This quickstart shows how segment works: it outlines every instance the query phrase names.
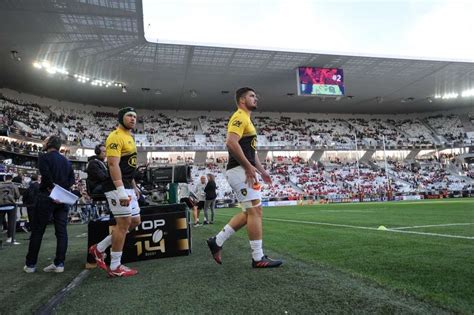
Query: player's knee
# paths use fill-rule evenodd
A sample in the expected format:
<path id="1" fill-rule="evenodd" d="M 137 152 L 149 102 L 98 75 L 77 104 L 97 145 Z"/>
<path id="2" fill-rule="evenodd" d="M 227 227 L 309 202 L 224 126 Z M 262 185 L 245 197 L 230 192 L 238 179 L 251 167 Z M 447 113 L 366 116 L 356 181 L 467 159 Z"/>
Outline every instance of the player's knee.
<path id="1" fill-rule="evenodd" d="M 116 229 L 122 233 L 127 233 L 130 227 L 131 223 L 132 222 L 131 217 L 125 217 L 121 218 L 117 218 L 116 221 Z"/>
<path id="2" fill-rule="evenodd" d="M 138 226 L 139 224 L 140 226 L 141 220 L 139 216 L 137 217 L 132 217 L 131 223 L 130 226 L 130 230 L 131 230 Z"/>
<path id="3" fill-rule="evenodd" d="M 262 216 L 262 212 L 261 201 L 259 200 L 251 200 L 253 201 L 248 201 L 243 203 L 242 206 L 249 215 L 253 215 Z"/>
<path id="4" fill-rule="evenodd" d="M 120 225 L 122 226 L 117 226 L 116 229 L 119 233 L 123 234 L 127 234 L 129 230 L 129 228 L 130 227 L 126 226 Z"/>

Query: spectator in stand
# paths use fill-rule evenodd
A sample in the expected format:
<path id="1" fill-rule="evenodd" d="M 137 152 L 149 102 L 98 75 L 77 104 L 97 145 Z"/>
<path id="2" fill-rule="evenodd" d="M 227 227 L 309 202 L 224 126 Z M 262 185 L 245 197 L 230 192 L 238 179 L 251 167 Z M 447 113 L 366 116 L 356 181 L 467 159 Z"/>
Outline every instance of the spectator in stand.
<path id="1" fill-rule="evenodd" d="M 204 206 L 204 213 L 205 219 L 204 224 L 209 224 L 207 223 L 213 224 L 214 222 L 214 212 L 216 201 L 217 196 L 216 191 L 217 187 L 215 182 L 215 178 L 213 174 L 207 174 L 207 178 L 208 180 L 206 185 L 204 189 L 206 197 L 206 198 Z M 208 213 L 208 208 L 210 208 L 211 212 L 211 219 L 209 222 Z"/>

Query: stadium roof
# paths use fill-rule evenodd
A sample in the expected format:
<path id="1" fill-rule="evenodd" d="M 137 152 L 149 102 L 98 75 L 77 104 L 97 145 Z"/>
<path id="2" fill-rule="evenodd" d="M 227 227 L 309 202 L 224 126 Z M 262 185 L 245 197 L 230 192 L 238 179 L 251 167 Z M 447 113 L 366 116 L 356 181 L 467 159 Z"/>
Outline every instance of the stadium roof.
<path id="1" fill-rule="evenodd" d="M 353 112 L 380 113 L 430 111 L 473 106 L 473 98 L 439 99 L 434 96 L 461 92 L 472 88 L 474 73 L 474 63 L 460 62 L 382 58 L 226 48 L 150 43 L 145 40 L 144 34 L 142 2 L 133 0 L 69 0 L 57 1 L 35 0 L 5 0 L 0 3 L 0 85 L 6 87 L 38 95 L 81 103 L 109 106 L 133 105 L 139 108 L 189 110 L 232 110 L 234 106 L 232 96 L 234 89 L 243 86 L 251 86 L 256 88 L 261 98 L 259 109 L 263 111 L 298 112 Z M 297 66 L 339 67 L 344 69 L 346 95 L 352 95 L 339 100 L 292 96 L 296 92 L 296 71 Z M 68 69 L 69 74 L 49 74 L 33 67 L 33 62 L 46 60 L 55 67 Z M 89 84 L 94 78 L 126 84 L 127 94 L 114 86 L 106 88 Z M 92 80 L 86 83 L 79 84 L 72 74 L 84 75 Z"/>

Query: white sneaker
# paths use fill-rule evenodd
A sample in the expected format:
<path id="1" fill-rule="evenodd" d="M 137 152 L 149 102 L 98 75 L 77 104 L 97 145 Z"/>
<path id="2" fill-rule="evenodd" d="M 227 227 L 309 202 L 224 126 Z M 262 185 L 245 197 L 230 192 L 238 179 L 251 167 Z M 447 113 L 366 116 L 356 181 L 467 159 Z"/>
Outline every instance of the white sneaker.
<path id="1" fill-rule="evenodd" d="M 22 243 L 20 243 L 15 240 L 14 242 L 11 237 L 9 238 L 7 238 L 6 243 L 12 245 L 19 245 Z"/>
<path id="2" fill-rule="evenodd" d="M 32 273 L 36 272 L 36 267 L 28 267 L 26 264 L 23 268 L 24 272 L 28 273 Z"/>
<path id="3" fill-rule="evenodd" d="M 44 272 L 51 272 L 60 273 L 64 272 L 64 266 L 56 266 L 54 263 L 48 266 L 43 269 Z"/>

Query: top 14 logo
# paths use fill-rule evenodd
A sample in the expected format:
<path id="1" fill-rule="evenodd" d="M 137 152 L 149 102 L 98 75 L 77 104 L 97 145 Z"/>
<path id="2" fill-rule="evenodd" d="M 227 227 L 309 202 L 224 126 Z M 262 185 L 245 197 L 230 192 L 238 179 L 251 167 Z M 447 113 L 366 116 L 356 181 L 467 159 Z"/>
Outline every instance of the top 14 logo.
<path id="1" fill-rule="evenodd" d="M 143 221 L 140 225 L 135 228 L 136 233 L 135 238 L 137 240 L 135 244 L 137 251 L 137 256 L 144 254 L 148 256 L 156 255 L 158 251 L 165 254 L 165 241 L 163 237 L 163 231 L 159 227 L 165 226 L 166 222 L 162 219 L 151 220 Z M 152 231 L 152 233 L 148 233 Z"/>

